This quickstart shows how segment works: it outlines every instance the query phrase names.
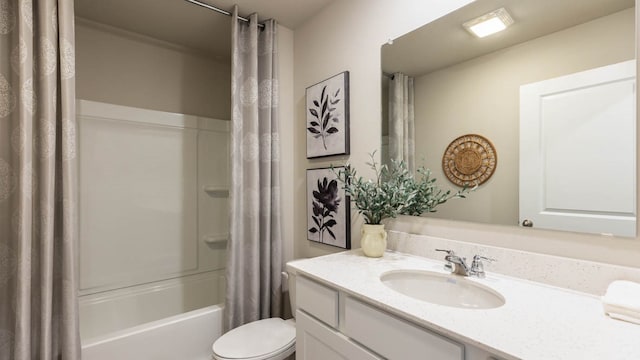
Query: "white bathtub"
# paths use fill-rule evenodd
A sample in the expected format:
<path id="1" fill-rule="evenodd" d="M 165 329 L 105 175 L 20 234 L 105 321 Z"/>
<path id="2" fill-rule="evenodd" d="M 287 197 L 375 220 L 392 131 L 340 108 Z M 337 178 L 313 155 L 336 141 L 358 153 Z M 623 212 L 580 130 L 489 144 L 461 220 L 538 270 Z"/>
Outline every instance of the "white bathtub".
<path id="1" fill-rule="evenodd" d="M 223 305 L 214 305 L 208 307 L 119 331 L 97 338 L 91 339 L 82 345 L 82 360 L 211 360 L 211 346 L 214 340 L 222 335 L 222 319 Z"/>

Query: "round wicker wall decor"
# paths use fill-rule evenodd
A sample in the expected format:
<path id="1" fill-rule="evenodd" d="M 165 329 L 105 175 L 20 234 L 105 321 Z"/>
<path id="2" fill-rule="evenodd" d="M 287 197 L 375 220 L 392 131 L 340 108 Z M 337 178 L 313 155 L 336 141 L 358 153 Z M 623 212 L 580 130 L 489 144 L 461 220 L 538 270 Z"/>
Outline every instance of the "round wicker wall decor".
<path id="1" fill-rule="evenodd" d="M 497 154 L 493 145 L 489 140 L 482 136 L 474 134 L 468 134 L 459 137 L 450 143 L 445 152 L 442 159 L 444 173 L 450 181 L 459 186 L 463 186 L 466 184 L 470 186 L 479 185 L 487 181 L 493 174 L 497 165 Z"/>

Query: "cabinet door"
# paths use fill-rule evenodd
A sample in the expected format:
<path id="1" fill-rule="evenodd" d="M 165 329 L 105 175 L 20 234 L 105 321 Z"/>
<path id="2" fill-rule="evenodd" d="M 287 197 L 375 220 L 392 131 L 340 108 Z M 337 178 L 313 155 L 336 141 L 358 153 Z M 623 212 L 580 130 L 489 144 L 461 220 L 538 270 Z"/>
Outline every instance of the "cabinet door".
<path id="1" fill-rule="evenodd" d="M 296 313 L 296 360 L 380 360 L 383 358 L 378 357 L 361 347 L 351 342 L 348 338 L 341 334 L 324 325 L 299 309 Z"/>
<path id="2" fill-rule="evenodd" d="M 334 328 L 338 328 L 338 291 L 317 282 L 301 276 L 297 276 L 296 281 L 296 291 L 297 309 L 303 310 L 317 319 Z"/>

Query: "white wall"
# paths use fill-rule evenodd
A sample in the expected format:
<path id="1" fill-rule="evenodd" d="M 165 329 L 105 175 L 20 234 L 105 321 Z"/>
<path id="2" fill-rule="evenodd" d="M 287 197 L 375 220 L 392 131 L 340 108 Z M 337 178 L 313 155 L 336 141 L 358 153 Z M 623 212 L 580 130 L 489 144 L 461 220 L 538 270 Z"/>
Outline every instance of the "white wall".
<path id="1" fill-rule="evenodd" d="M 76 34 L 77 98 L 82 99 L 169 112 L 201 116 L 226 120 L 230 119 L 231 88 L 230 64 L 214 60 L 203 54 L 180 46 L 82 19 L 77 19 Z"/>
<path id="2" fill-rule="evenodd" d="M 368 153 L 380 147 L 381 115 L 380 46 L 390 38 L 395 38 L 469 2 L 465 0 L 451 1 L 424 0 L 420 1 L 403 0 L 391 2 L 380 0 L 354 0 L 335 2 L 294 32 L 295 50 L 295 85 L 294 90 L 295 112 L 295 215 L 293 219 L 295 230 L 295 257 L 308 257 L 334 252 L 340 250 L 306 241 L 305 169 L 348 160 L 359 169 L 364 169 Z M 557 255 L 634 266 L 638 266 L 640 255 L 640 238 L 630 239 L 526 229 L 510 227 L 473 224 L 434 219 L 404 217 L 392 223 L 390 227 L 416 233 L 422 233 L 454 239 Z M 306 159 L 304 116 L 304 96 L 306 87 L 344 70 L 351 71 L 351 156 L 312 161 Z M 353 247 L 359 247 L 359 231 L 362 217 L 354 216 L 352 223 Z M 365 176 L 371 173 L 361 171 Z"/>
<path id="3" fill-rule="evenodd" d="M 295 246 L 295 256 L 314 256 L 341 250 L 324 245 L 307 241 L 306 224 L 305 170 L 309 168 L 323 167 L 344 162 L 348 159 L 364 175 L 368 175 L 364 164 L 368 161 L 370 152 L 380 148 L 381 118 L 380 91 L 380 46 L 388 40 L 398 37 L 469 2 L 465 0 L 442 1 L 434 0 L 415 1 L 405 0 L 391 2 L 382 0 L 352 0 L 348 1 L 336 1 L 296 30 L 294 34 L 295 48 L 295 91 L 294 95 L 296 120 L 295 127 L 295 214 L 294 221 L 296 241 Z M 350 71 L 350 97 L 351 155 L 318 160 L 307 160 L 304 105 L 305 88 L 345 70 Z M 359 216 L 352 216 L 352 247 L 359 247 L 360 227 L 363 219 Z"/>

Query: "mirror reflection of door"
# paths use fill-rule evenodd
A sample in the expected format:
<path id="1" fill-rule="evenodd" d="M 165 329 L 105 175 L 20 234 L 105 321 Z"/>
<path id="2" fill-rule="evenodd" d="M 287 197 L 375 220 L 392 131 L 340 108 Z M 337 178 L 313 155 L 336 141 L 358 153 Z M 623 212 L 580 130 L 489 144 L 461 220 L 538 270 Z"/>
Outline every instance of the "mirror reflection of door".
<path id="1" fill-rule="evenodd" d="M 532 222 L 532 226 L 540 228 L 633 236 L 636 228 L 635 210 L 636 198 L 635 140 L 636 126 L 635 76 L 636 62 L 632 60 L 521 86 L 520 91 L 520 222 L 524 225 L 527 220 Z"/>

